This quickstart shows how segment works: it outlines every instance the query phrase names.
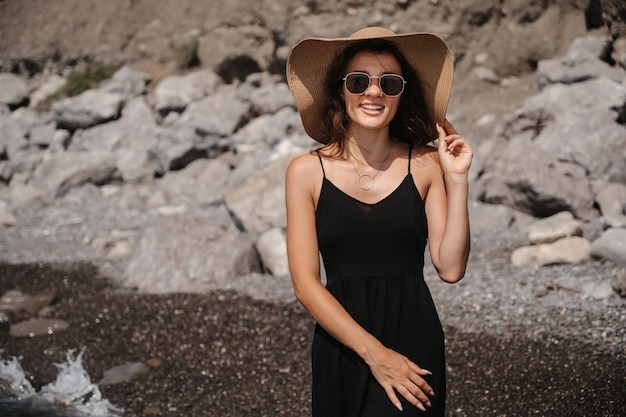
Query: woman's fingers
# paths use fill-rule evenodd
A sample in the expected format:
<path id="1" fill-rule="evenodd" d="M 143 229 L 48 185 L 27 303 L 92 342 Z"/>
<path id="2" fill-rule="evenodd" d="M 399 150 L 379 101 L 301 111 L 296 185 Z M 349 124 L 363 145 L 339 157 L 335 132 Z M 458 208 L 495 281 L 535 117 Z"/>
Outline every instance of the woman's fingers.
<path id="1" fill-rule="evenodd" d="M 430 397 L 434 396 L 434 392 L 427 382 L 421 377 L 432 374 L 428 371 L 420 368 L 416 365 L 406 359 L 410 368 L 407 376 L 402 380 L 390 381 L 391 384 L 390 389 L 386 388 L 385 389 L 391 401 L 398 409 L 402 410 L 401 404 L 395 394 L 397 392 L 411 404 L 423 411 L 431 406 Z"/>
<path id="2" fill-rule="evenodd" d="M 379 351 L 371 358 L 370 367 L 373 375 L 386 392 L 388 397 L 395 407 L 402 411 L 402 405 L 397 394 L 404 398 L 411 404 L 420 409 L 425 410 L 425 407 L 430 407 L 430 396 L 434 395 L 433 390 L 423 378 L 424 377 L 431 374 L 430 371 L 421 368 L 406 357 L 390 349 L 385 348 Z"/>
<path id="3" fill-rule="evenodd" d="M 425 407 L 431 407 L 430 399 L 423 389 L 416 384 L 409 380 L 405 385 L 401 385 L 397 387 L 398 393 L 404 397 L 409 403 L 425 412 Z M 429 387 L 428 390 L 432 391 Z"/>
<path id="4" fill-rule="evenodd" d="M 456 174 L 461 174 L 465 175 L 469 170 L 473 153 L 471 148 L 467 142 L 460 136 L 456 132 L 453 126 L 446 120 L 445 129 L 438 124 L 436 126 L 439 136 L 438 154 L 442 169 L 447 173 Z"/>
<path id="5" fill-rule="evenodd" d="M 421 401 L 419 397 L 411 393 L 406 387 L 403 386 L 398 388 L 398 391 L 409 403 L 423 411 L 427 410 L 426 409 L 424 404 L 428 401 Z"/>
<path id="6" fill-rule="evenodd" d="M 446 149 L 450 152 L 456 155 L 461 153 L 466 143 L 464 139 L 457 135 L 453 135 L 446 138 L 445 141 L 446 145 Z"/>
<path id="7" fill-rule="evenodd" d="M 438 137 L 441 145 L 441 141 L 447 136 L 447 134 L 444 128 L 442 127 L 437 123 L 436 125 L 436 129 L 438 133 Z"/>
<path id="8" fill-rule="evenodd" d="M 384 388 L 386 392 L 388 397 L 394 405 L 397 408 L 401 411 L 403 411 L 403 409 L 402 405 L 400 401 L 396 395 L 394 388 L 390 385 L 387 385 L 382 388 Z"/>

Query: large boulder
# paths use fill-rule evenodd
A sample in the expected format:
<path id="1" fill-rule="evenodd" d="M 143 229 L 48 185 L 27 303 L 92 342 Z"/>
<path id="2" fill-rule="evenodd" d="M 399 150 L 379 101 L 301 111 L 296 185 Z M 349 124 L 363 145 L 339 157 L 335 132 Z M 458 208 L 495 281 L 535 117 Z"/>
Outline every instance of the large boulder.
<path id="1" fill-rule="evenodd" d="M 125 181 L 134 182 L 152 178 L 163 173 L 161 163 L 154 151 L 158 144 L 158 139 L 161 128 L 157 126 L 151 110 L 143 97 L 137 97 L 128 102 L 123 111 L 120 119 L 99 125 L 89 129 L 76 132 L 69 147 L 69 151 L 98 151 L 109 152 L 115 157 L 117 168 Z"/>
<path id="2" fill-rule="evenodd" d="M 227 92 L 219 92 L 192 103 L 186 109 L 180 118 L 175 122 L 175 126 L 184 127 L 193 127 L 201 136 L 209 136 L 224 137 L 232 134 L 249 118 L 250 103 L 243 101 L 237 97 L 235 93 L 229 91 Z"/>
<path id="3" fill-rule="evenodd" d="M 51 109 L 53 118 L 56 122 L 58 127 L 70 130 L 74 130 L 82 128 L 88 128 L 118 118 L 120 115 L 124 100 L 124 96 L 120 94 L 97 90 L 87 90 L 79 95 L 61 100 L 53 104 Z"/>
<path id="4" fill-rule="evenodd" d="M 45 191 L 47 196 L 54 198 L 64 195 L 70 188 L 87 183 L 98 185 L 104 184 L 116 180 L 119 176 L 114 158 L 109 152 L 95 151 L 89 152 L 69 152 L 54 154 L 47 158 L 36 168 L 33 178 L 33 186 Z"/>
<path id="5" fill-rule="evenodd" d="M 188 292 L 204 292 L 222 288 L 240 276 L 260 271 L 259 261 L 251 237 L 238 231 L 224 206 L 214 206 L 195 213 L 170 213 L 146 230 L 138 246 L 133 253 L 125 271 L 126 285 L 135 286 L 142 292 L 155 293 Z"/>
<path id="6" fill-rule="evenodd" d="M 610 260 L 617 263 L 626 264 L 626 228 L 610 228 L 605 231 L 600 238 L 596 239 L 592 244 L 591 253 L 593 256 Z"/>
<path id="7" fill-rule="evenodd" d="M 528 98 L 522 108 L 505 118 L 496 128 L 494 138 L 480 146 L 479 156 L 483 163 L 483 171 L 478 182 L 478 197 L 485 202 L 506 204 L 540 217 L 548 216 L 561 211 L 573 211 L 578 218 L 588 218 L 596 214 L 591 180 L 626 182 L 626 172 L 623 168 L 626 155 L 623 142 L 626 132 L 623 116 L 626 99 L 626 87 L 612 78 L 601 77 L 571 84 L 556 83 L 545 86 L 541 92 Z M 588 117 L 592 108 L 594 117 Z"/>
<path id="8" fill-rule="evenodd" d="M 215 92 L 217 87 L 223 82 L 215 72 L 208 70 L 202 70 L 183 75 L 172 75 L 167 77 L 160 81 L 156 88 L 154 93 L 155 101 L 155 109 L 164 116 L 172 111 L 181 113 L 189 104 Z"/>
<path id="9" fill-rule="evenodd" d="M 243 184 L 227 193 L 226 200 L 229 209 L 240 224 L 242 229 L 251 233 L 257 234 L 275 227 L 285 228 L 284 174 L 287 166 L 293 155 L 280 158 L 252 176 Z"/>

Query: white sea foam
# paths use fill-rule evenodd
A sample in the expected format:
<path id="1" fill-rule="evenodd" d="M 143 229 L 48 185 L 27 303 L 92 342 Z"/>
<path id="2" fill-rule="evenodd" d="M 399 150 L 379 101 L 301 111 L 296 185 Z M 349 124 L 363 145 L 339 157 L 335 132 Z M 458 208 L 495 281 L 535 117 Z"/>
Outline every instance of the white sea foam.
<path id="1" fill-rule="evenodd" d="M 13 358 L 8 360 L 0 360 L 0 379 L 5 382 L 13 395 L 20 399 L 28 397 L 36 393 L 35 392 L 32 386 L 25 376 L 23 369 L 17 358 Z"/>
<path id="2" fill-rule="evenodd" d="M 53 406 L 58 405 L 65 410 L 72 410 L 78 414 L 87 417 L 118 417 L 122 410 L 111 404 L 108 400 L 104 399 L 97 385 L 92 383 L 90 378 L 82 364 L 84 350 L 74 357 L 74 351 L 68 351 L 66 355 L 66 363 L 55 364 L 59 370 L 56 380 L 42 387 L 39 392 L 35 392 L 25 375 L 21 365 L 17 358 L 6 360 L 0 360 L 0 380 L 4 380 L 11 390 L 13 395 L 20 400 L 44 400 Z"/>

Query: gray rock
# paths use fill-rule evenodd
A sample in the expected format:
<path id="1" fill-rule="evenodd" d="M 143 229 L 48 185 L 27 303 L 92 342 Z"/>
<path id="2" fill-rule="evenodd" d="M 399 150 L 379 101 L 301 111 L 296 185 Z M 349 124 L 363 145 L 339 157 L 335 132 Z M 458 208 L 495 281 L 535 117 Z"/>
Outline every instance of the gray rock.
<path id="1" fill-rule="evenodd" d="M 250 104 L 237 98 L 234 92 L 228 91 L 226 92 L 219 92 L 192 103 L 187 107 L 180 117 L 174 124 L 175 127 L 193 127 L 200 136 L 209 136 L 225 137 L 230 135 L 249 118 Z"/>
<path id="2" fill-rule="evenodd" d="M 259 233 L 275 227 L 285 228 L 284 175 L 287 166 L 291 159 L 290 157 L 283 157 L 252 176 L 241 186 L 227 193 L 226 200 L 229 210 L 236 218 L 244 230 L 253 233 Z"/>
<path id="3" fill-rule="evenodd" d="M 594 200 L 589 179 L 602 179 L 617 182 L 625 181 L 623 139 L 626 135 L 626 126 L 616 123 L 617 118 L 615 109 L 621 108 L 626 100 L 626 88 L 606 78 L 602 78 L 567 86 L 560 84 L 548 86 L 541 93 L 526 100 L 524 107 L 502 121 L 495 131 L 500 145 L 491 148 L 491 153 L 488 158 L 483 158 L 484 172 L 478 183 L 479 199 L 491 203 L 506 204 L 542 217 L 561 211 L 573 211 L 578 218 L 585 219 L 595 215 L 593 207 Z M 590 108 L 594 108 L 594 118 L 587 117 Z"/>
<path id="4" fill-rule="evenodd" d="M 590 298 L 598 300 L 604 300 L 615 294 L 610 280 L 602 280 L 600 281 L 596 281 L 588 282 L 582 285 L 582 291 L 583 298 Z"/>
<path id="5" fill-rule="evenodd" d="M 131 148 L 121 152 L 116 152 L 116 166 L 123 180 L 127 182 L 139 182 L 151 179 L 163 172 L 161 163 L 157 156 L 148 150 L 135 148 Z M 146 140 L 153 142 L 154 136 L 149 135 Z"/>
<path id="6" fill-rule="evenodd" d="M 11 227 L 16 225 L 17 224 L 17 220 L 15 216 L 9 211 L 5 209 L 0 208 L 0 230 L 1 230 L 6 227 Z"/>
<path id="7" fill-rule="evenodd" d="M 252 91 L 249 97 L 252 111 L 259 115 L 275 113 L 281 109 L 288 106 L 295 107 L 293 97 L 286 83 L 280 82 L 281 83 L 263 85 L 260 87 Z"/>
<path id="8" fill-rule="evenodd" d="M 504 204 L 522 211 L 530 213 L 537 217 L 545 217 L 563 211 L 573 211 L 577 217 L 586 218 L 595 215 L 593 208 L 593 196 L 589 182 L 577 166 L 560 162 L 554 159 L 554 156 L 534 147 L 530 140 L 522 139 L 517 139 L 508 143 L 508 154 L 500 155 L 496 163 L 490 163 L 491 168 L 484 168 L 489 173 L 483 174 L 478 183 L 480 200 L 493 204 Z"/>
<path id="9" fill-rule="evenodd" d="M 246 144 L 268 146 L 274 146 L 290 134 L 297 131 L 303 133 L 303 130 L 299 114 L 292 107 L 284 107 L 274 114 L 265 114 L 255 118 L 235 133 L 232 137 L 232 141 L 237 144 Z"/>
<path id="10" fill-rule="evenodd" d="M 192 102 L 200 99 L 214 93 L 218 87 L 222 82 L 218 75 L 209 70 L 202 70 L 183 75 L 174 75 L 167 77 L 160 81 L 156 88 L 154 93 L 155 101 L 155 108 L 161 115 L 165 115 L 173 111 L 177 112 L 181 112 Z"/>
<path id="11" fill-rule="evenodd" d="M 478 79 L 494 84 L 500 84 L 500 79 L 497 75 L 493 69 L 483 66 L 479 66 L 474 68 L 472 72 Z"/>
<path id="12" fill-rule="evenodd" d="M 118 384 L 126 382 L 136 378 L 150 371 L 150 368 L 146 364 L 139 362 L 134 362 L 132 363 L 128 363 L 111 368 L 104 371 L 102 379 L 97 382 L 98 387 L 107 385 Z"/>
<path id="13" fill-rule="evenodd" d="M 131 240 L 134 241 L 137 236 L 138 232 L 134 230 L 113 230 L 105 236 L 100 236 L 94 239 L 91 243 L 91 247 L 98 251 L 106 251 L 108 258 L 124 258 L 129 257 L 132 253 L 134 248 Z"/>
<path id="14" fill-rule="evenodd" d="M 121 95 L 126 101 L 141 95 L 145 93 L 147 84 L 151 81 L 151 76 L 144 72 L 133 69 L 127 66 L 124 66 L 114 73 L 111 79 L 105 81 L 100 85 L 99 90 L 110 93 Z"/>
<path id="15" fill-rule="evenodd" d="M 494 229 L 506 229 L 510 227 L 514 220 L 513 210 L 509 207 L 504 205 L 487 204 L 477 201 L 470 201 L 468 209 L 469 209 L 470 222 L 472 230 L 480 230 L 485 229 L 489 230 Z"/>
<path id="16" fill-rule="evenodd" d="M 575 219 L 572 213 L 568 212 L 560 212 L 537 222 L 528 227 L 527 232 L 528 238 L 532 244 L 549 243 L 556 241 L 565 237 L 582 236 L 582 222 Z"/>
<path id="17" fill-rule="evenodd" d="M 612 46 L 612 39 L 608 36 L 584 36 L 573 39 L 567 49 L 566 57 L 591 57 L 600 60 L 605 61 L 609 60 Z"/>
<path id="18" fill-rule="evenodd" d="M 553 155 L 558 160 L 584 168 L 587 177 L 615 182 L 626 182 L 626 170 L 622 169 L 625 158 L 623 141 L 626 136 L 626 125 L 617 123 L 618 115 L 626 101 L 626 86 L 606 78 L 600 78 L 568 86 L 562 85 L 553 85 L 543 90 L 541 94 L 528 99 L 525 105 L 535 109 L 544 115 L 537 120 L 551 120 L 534 138 L 537 146 Z M 590 108 L 594 108 L 594 117 L 588 117 Z M 565 139 L 568 146 L 562 146 Z"/>
<path id="19" fill-rule="evenodd" d="M 38 125 L 32 128 L 30 131 L 29 139 L 31 144 L 46 148 L 50 146 L 55 140 L 55 137 L 57 130 L 54 123 L 50 123 L 42 125 Z"/>
<path id="20" fill-rule="evenodd" d="M 29 131 L 28 127 L 15 118 L 10 115 L 5 116 L 0 116 L 0 154 L 6 154 L 7 159 L 13 159 L 18 152 L 28 149 L 29 145 L 28 137 Z"/>
<path id="21" fill-rule="evenodd" d="M 28 99 L 28 86 L 25 80 L 21 77 L 17 75 L 9 73 L 0 73 L 0 104 L 4 104 L 11 108 L 15 108 L 26 103 Z"/>
<path id="22" fill-rule="evenodd" d="M 626 215 L 613 215 L 611 216 L 603 216 L 599 218 L 604 230 L 611 228 L 626 228 Z"/>
<path id="23" fill-rule="evenodd" d="M 30 203 L 34 201 L 41 200 L 44 196 L 43 190 L 29 184 L 20 184 L 22 183 L 11 181 L 10 188 L 11 202 L 14 206 L 18 206 Z"/>
<path id="24" fill-rule="evenodd" d="M 120 114 L 124 98 L 121 94 L 116 94 L 98 90 L 87 90 L 79 95 L 61 100 L 53 104 L 51 108 L 54 120 L 59 128 L 74 130 L 81 128 L 88 128 L 118 118 Z"/>
<path id="25" fill-rule="evenodd" d="M 31 318 L 31 319 L 13 324 L 10 329 L 10 335 L 13 337 L 31 337 L 49 335 L 65 330 L 69 328 L 69 323 L 61 319 L 39 318 Z"/>
<path id="26" fill-rule="evenodd" d="M 213 136 L 204 136 L 199 134 L 193 126 L 173 126 L 167 129 L 161 130 L 158 134 L 156 146 L 152 151 L 160 162 L 160 166 L 165 170 L 178 170 L 183 168 L 195 160 L 201 158 L 214 157 L 228 149 L 229 141 L 225 138 Z"/>
<path id="27" fill-rule="evenodd" d="M 159 188 L 164 191 L 167 201 L 181 203 L 190 206 L 198 206 L 200 207 L 214 205 L 225 200 L 225 186 L 230 170 L 228 164 L 218 159 L 210 159 L 202 158 L 194 161 L 179 171 L 171 171 L 157 181 Z"/>
<path id="28" fill-rule="evenodd" d="M 612 183 L 601 189 L 596 195 L 595 199 L 600 208 L 600 212 L 605 216 L 620 216 L 625 213 L 626 201 L 626 185 L 617 183 Z"/>
<path id="29" fill-rule="evenodd" d="M 271 74 L 268 72 L 264 71 L 249 74 L 242 83 L 237 86 L 236 91 L 237 97 L 244 101 L 249 101 L 250 96 L 258 89 L 267 86 L 272 86 L 282 82 L 282 77 L 276 74 Z"/>
<path id="30" fill-rule="evenodd" d="M 605 77 L 620 83 L 624 76 L 623 71 L 606 63 L 594 57 L 587 55 L 579 54 L 579 55 L 539 61 L 537 71 L 537 80 L 541 89 L 548 85 L 558 83 L 571 84 L 597 78 Z"/>
<path id="31" fill-rule="evenodd" d="M 144 97 L 135 97 L 127 102 L 122 111 L 121 118 L 122 121 L 130 124 L 134 124 L 135 126 L 140 125 L 157 126 L 155 115 L 152 109 L 149 105 Z"/>
<path id="32" fill-rule="evenodd" d="M 259 253 L 263 267 L 272 275 L 277 276 L 289 275 L 289 266 L 287 258 L 287 251 L 285 235 L 281 229 L 276 227 L 267 230 L 261 234 L 257 240 L 256 245 L 257 250 Z"/>
<path id="33" fill-rule="evenodd" d="M 228 213 L 223 206 L 216 206 L 193 214 L 166 216 L 146 230 L 125 271 L 127 285 L 136 286 L 141 292 L 156 293 L 187 292 L 203 292 L 222 288 L 239 276 L 259 271 L 259 262 L 250 237 L 238 232 Z"/>
<path id="34" fill-rule="evenodd" d="M 47 196 L 55 198 L 65 194 L 70 188 L 87 183 L 99 185 L 119 178 L 114 157 L 109 153 L 97 151 L 89 152 L 67 152 L 52 155 L 36 167 L 33 179 L 33 185 L 43 190 Z"/>
<path id="35" fill-rule="evenodd" d="M 511 260 L 514 265 L 519 267 L 538 268 L 542 266 L 561 263 L 576 264 L 588 260 L 591 254 L 591 244 L 587 239 L 580 237 L 572 237 L 568 238 L 564 238 L 552 243 L 526 246 L 517 249 L 512 253 Z"/>
<path id="36" fill-rule="evenodd" d="M 46 79 L 37 89 L 30 94 L 30 98 L 29 105 L 30 108 L 35 108 L 45 101 L 47 99 L 51 97 L 62 89 L 65 85 L 67 81 L 66 78 L 56 74 L 53 74 Z"/>
<path id="37" fill-rule="evenodd" d="M 626 264 L 626 229 L 622 228 L 609 228 L 601 236 L 593 242 L 592 247 L 591 254 L 595 257 L 611 260 L 611 261 L 622 264 Z"/>
<path id="38" fill-rule="evenodd" d="M 267 274 L 255 273 L 238 277 L 223 287 L 226 290 L 232 290 L 250 297 L 257 300 L 282 302 L 287 303 L 295 302 L 296 300 L 293 290 L 292 282 L 289 275 L 276 276 Z"/>
<path id="39" fill-rule="evenodd" d="M 127 103 L 120 119 L 99 125 L 87 130 L 76 132 L 69 147 L 69 151 L 101 151 L 111 153 L 115 158 L 118 170 L 125 181 L 134 182 L 152 178 L 156 175 L 163 172 L 161 162 L 154 150 L 158 144 L 159 134 L 161 130 L 156 124 L 153 116 L 147 104 L 143 98 L 136 98 Z"/>
<path id="40" fill-rule="evenodd" d="M 612 286 L 615 292 L 621 297 L 626 297 L 626 270 L 623 270 L 618 273 L 613 282 Z"/>
<path id="41" fill-rule="evenodd" d="M 60 129 L 56 129 L 51 142 L 48 146 L 46 150 L 47 154 L 53 153 L 64 152 L 68 148 L 71 141 L 72 135 L 68 130 Z"/>

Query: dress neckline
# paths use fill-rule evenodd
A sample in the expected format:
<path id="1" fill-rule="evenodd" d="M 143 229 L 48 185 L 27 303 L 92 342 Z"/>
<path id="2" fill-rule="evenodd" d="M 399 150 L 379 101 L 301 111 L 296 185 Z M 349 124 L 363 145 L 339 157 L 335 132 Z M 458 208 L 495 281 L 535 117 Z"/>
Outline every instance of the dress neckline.
<path id="1" fill-rule="evenodd" d="M 323 179 L 323 183 L 331 186 L 341 194 L 354 201 L 355 202 L 366 206 L 373 207 L 377 206 L 389 199 L 398 192 L 398 191 L 408 179 L 414 180 L 411 173 L 407 173 L 407 174 L 399 184 L 387 195 L 376 202 L 372 203 L 365 202 L 347 193 L 337 186 L 330 180 L 324 176 Z M 415 188 L 419 195 L 421 200 L 421 195 L 415 185 Z M 322 194 L 320 192 L 320 197 Z"/>

